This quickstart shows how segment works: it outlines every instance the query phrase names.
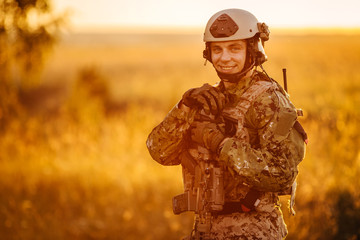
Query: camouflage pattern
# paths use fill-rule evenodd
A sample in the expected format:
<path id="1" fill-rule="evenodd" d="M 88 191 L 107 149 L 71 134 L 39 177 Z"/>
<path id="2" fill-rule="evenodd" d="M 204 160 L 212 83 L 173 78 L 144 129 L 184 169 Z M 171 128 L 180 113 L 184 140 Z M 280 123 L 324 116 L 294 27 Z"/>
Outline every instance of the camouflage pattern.
<path id="1" fill-rule="evenodd" d="M 231 88 L 224 89 L 221 83 L 216 87 L 223 91 L 230 101 L 223 111 L 238 123 L 229 123 L 227 118 L 221 117 L 218 123 L 220 128 L 228 128 L 232 124 L 235 129 L 224 141 L 218 154 L 211 152 L 203 146 L 189 142 L 187 137 L 192 126 L 197 120 L 205 124 L 209 123 L 201 118 L 201 111 L 191 110 L 187 112 L 182 110 L 176 105 L 159 125 L 153 129 L 147 140 L 147 146 L 152 157 L 162 165 L 176 165 L 181 163 L 183 153 L 187 152 L 197 161 L 213 159 L 223 163 L 224 168 L 225 201 L 238 201 L 244 198 L 249 189 L 253 188 L 262 192 L 260 204 L 251 213 L 235 213 L 228 215 L 212 216 L 211 233 L 212 239 L 281 239 L 286 236 L 287 232 L 281 211 L 278 207 L 278 193 L 288 191 L 298 174 L 297 166 L 304 157 L 304 143 L 300 134 L 292 127 L 297 118 L 296 109 L 290 101 L 286 93 L 276 82 L 268 80 L 260 73 L 256 72 L 250 77 L 242 80 Z M 194 186 L 194 179 L 187 169 L 183 167 L 184 187 L 186 191 Z M 248 98 L 255 95 L 254 99 L 243 99 Z"/>
<path id="2" fill-rule="evenodd" d="M 177 104 L 167 115 L 163 121 L 151 132 L 148 138 L 146 143 L 150 154 L 156 161 L 163 165 L 177 165 L 181 163 L 181 159 L 179 159 L 179 155 L 184 149 L 185 135 L 190 126 L 194 119 L 195 111 L 185 112 L 179 109 Z"/>
<path id="3" fill-rule="evenodd" d="M 234 213 L 230 215 L 227 215 L 213 218 L 212 223 L 211 239 L 218 240 L 226 240 L 230 239 L 243 240 L 254 240 L 258 239 L 269 240 L 274 240 L 283 239 L 287 234 L 286 226 L 284 222 L 281 217 L 281 211 L 277 208 L 273 208 L 272 212 L 264 212 L 260 213 L 256 212 L 244 213 Z"/>
<path id="4" fill-rule="evenodd" d="M 281 88 L 275 83 L 274 87 L 268 89 L 253 101 L 245 116 L 244 128 L 248 135 L 248 139 L 239 139 L 239 137 L 234 137 L 227 140 L 222 149 L 219 159 L 227 163 L 236 174 L 237 176 L 242 178 L 244 182 L 260 191 L 280 192 L 291 187 L 298 173 L 297 166 L 304 157 L 304 143 L 302 138 L 298 132 L 292 127 L 297 118 L 296 109 Z M 234 96 L 235 100 L 232 106 L 235 107 L 238 103 L 237 97 L 242 96 L 244 92 L 244 88 L 235 87 L 227 91 Z M 234 116 L 234 118 L 241 118 L 241 116 Z"/>

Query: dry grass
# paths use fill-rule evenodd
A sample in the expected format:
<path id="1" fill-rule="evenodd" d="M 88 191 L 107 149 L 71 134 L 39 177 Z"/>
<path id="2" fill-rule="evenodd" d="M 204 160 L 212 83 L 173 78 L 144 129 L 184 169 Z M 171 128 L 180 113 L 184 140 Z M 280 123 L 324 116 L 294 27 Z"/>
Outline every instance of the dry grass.
<path id="1" fill-rule="evenodd" d="M 201 35 L 136 35 L 84 35 L 70 36 L 56 49 L 43 74 L 44 85 L 36 91 L 28 91 L 25 104 L 26 110 L 22 118 L 15 119 L 9 124 L 0 139 L 0 234 L 3 239 L 178 239 L 189 232 L 192 222 L 192 215 L 174 216 L 171 209 L 171 197 L 182 192 L 181 172 L 179 167 L 162 167 L 152 160 L 146 150 L 145 141 L 148 134 L 154 126 L 160 122 L 186 89 L 200 85 L 206 82 L 214 83 L 218 80 L 210 64 L 203 68 Z M 301 120 L 308 131 L 310 138 L 306 159 L 301 163 L 296 207 L 297 217 L 288 217 L 285 200 L 283 208 L 290 232 L 287 239 L 360 239 L 360 219 L 359 183 L 358 179 L 360 168 L 359 136 L 360 74 L 357 69 L 360 62 L 360 35 L 320 35 L 296 36 L 277 33 L 266 46 L 270 61 L 264 65 L 270 75 L 281 82 L 281 68 L 288 68 L 289 90 L 294 103 L 305 110 L 305 117 Z M 110 92 L 95 93 L 91 89 L 98 89 L 107 86 Z M 90 80 L 84 81 L 84 76 L 91 76 Z M 87 82 L 94 84 L 91 88 Z"/>

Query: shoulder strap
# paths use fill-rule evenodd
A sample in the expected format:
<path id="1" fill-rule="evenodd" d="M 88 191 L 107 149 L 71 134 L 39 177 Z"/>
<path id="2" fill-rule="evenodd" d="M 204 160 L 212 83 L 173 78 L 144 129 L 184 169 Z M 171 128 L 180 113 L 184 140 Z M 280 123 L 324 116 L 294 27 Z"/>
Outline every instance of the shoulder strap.
<path id="1" fill-rule="evenodd" d="M 236 134 L 237 138 L 242 139 L 249 142 L 249 136 L 247 131 L 244 127 L 245 120 L 245 116 L 247 112 L 256 98 L 269 89 L 276 88 L 275 82 L 258 79 L 243 93 L 238 104 L 234 107 L 225 108 L 223 111 L 223 117 L 237 124 L 237 129 Z"/>
<path id="2" fill-rule="evenodd" d="M 258 80 L 247 89 L 242 95 L 238 104 L 234 107 L 225 108 L 223 111 L 223 115 L 224 117 L 237 122 L 241 119 L 240 118 L 244 117 L 246 113 L 256 98 L 266 91 L 271 88 L 275 88 L 276 87 L 273 82 L 261 80 Z"/>

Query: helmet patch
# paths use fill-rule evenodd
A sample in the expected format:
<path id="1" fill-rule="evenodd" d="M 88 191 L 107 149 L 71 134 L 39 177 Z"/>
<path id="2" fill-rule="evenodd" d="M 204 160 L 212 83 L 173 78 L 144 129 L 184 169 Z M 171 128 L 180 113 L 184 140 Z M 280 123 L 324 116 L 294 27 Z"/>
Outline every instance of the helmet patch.
<path id="1" fill-rule="evenodd" d="M 226 14 L 222 14 L 214 21 L 210 28 L 210 33 L 216 38 L 229 37 L 235 34 L 239 27 L 238 26 L 230 16 Z"/>

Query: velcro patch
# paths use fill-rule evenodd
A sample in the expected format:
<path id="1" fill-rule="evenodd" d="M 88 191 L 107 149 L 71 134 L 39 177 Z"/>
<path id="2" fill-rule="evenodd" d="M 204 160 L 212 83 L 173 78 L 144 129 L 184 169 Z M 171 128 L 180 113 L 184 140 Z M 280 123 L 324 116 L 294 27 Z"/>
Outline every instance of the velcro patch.
<path id="1" fill-rule="evenodd" d="M 228 37 L 234 35 L 238 29 L 239 28 L 238 26 L 229 15 L 225 14 L 222 14 L 217 18 L 211 26 L 210 29 L 210 33 L 216 38 Z"/>

